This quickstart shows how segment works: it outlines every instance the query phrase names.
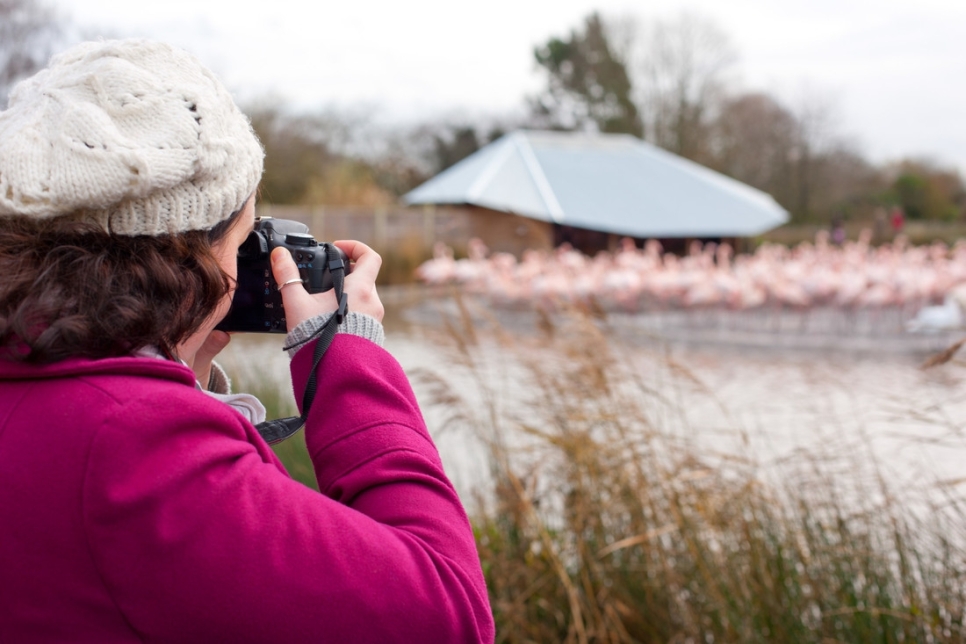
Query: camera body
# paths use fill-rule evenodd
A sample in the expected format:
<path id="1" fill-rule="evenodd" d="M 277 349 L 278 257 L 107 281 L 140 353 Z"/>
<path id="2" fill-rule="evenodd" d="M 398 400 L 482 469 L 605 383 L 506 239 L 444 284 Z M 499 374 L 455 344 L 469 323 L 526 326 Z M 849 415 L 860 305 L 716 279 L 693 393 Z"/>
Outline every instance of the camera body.
<path id="1" fill-rule="evenodd" d="M 345 273 L 349 274 L 350 266 L 346 254 L 332 244 L 316 242 L 305 224 L 291 220 L 267 218 L 257 218 L 252 232 L 238 250 L 236 288 L 229 313 L 215 328 L 219 330 L 234 332 L 286 333 L 286 322 L 281 295 L 271 270 L 270 255 L 275 247 L 284 247 L 290 252 L 298 267 L 300 276 L 307 291 L 313 294 L 332 289 L 333 283 L 327 253 L 334 249 L 343 263 Z"/>

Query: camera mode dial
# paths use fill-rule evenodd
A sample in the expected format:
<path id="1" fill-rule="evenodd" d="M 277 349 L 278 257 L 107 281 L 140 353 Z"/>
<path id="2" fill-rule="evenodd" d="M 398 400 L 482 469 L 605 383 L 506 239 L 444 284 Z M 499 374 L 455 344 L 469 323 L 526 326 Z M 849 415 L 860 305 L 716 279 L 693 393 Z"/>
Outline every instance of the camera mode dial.
<path id="1" fill-rule="evenodd" d="M 285 239 L 285 245 L 302 246 L 316 246 L 317 242 L 311 234 L 305 233 L 287 233 Z"/>

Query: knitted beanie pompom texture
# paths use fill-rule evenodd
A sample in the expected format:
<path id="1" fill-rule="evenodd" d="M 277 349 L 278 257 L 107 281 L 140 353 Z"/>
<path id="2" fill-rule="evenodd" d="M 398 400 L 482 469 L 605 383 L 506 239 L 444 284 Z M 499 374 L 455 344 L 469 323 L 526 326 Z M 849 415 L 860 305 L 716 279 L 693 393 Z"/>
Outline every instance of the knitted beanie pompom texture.
<path id="1" fill-rule="evenodd" d="M 157 235 L 209 229 L 239 209 L 254 192 L 262 174 L 264 152 L 248 120 L 219 81 L 191 54 L 160 42 L 134 39 L 84 43 L 52 59 L 48 68 L 18 84 L 10 96 L 8 108 L 0 114 L 0 215 L 22 215 L 40 218 L 67 216 L 96 221 L 107 232 L 123 235 Z"/>

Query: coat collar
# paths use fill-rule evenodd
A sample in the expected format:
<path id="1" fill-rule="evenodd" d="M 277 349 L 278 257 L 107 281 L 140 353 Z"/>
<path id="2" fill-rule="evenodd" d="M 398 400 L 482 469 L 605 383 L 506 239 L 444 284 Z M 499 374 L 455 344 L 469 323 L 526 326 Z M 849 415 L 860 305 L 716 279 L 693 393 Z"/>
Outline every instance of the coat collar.
<path id="1" fill-rule="evenodd" d="M 135 375 L 161 378 L 183 383 L 194 388 L 196 381 L 193 372 L 181 363 L 148 357 L 118 357 L 93 360 L 86 358 L 70 358 L 50 364 L 40 365 L 28 364 L 4 359 L 0 359 L 0 381 L 9 380 L 45 379 L 105 374 L 118 375 Z"/>

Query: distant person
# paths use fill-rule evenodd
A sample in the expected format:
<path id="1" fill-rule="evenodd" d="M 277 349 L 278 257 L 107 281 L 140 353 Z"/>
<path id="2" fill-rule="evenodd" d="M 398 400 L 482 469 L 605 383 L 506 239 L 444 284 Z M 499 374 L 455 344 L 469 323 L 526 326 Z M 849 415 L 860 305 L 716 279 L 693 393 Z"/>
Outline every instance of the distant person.
<path id="1" fill-rule="evenodd" d="M 0 508 L 0 642 L 491 642 L 493 621 L 471 527 L 443 467 L 403 370 L 381 346 L 383 309 L 374 285 L 382 259 L 358 240 L 337 243 L 355 265 L 345 284 L 349 310 L 316 370 L 312 363 L 319 332 L 338 309 L 333 291 L 311 295 L 303 286 L 289 250 L 276 248 L 271 269 L 284 301 L 294 390 L 299 401 L 310 380 L 317 382 L 320 402 L 311 406 L 304 432 L 321 494 L 293 480 L 245 414 L 202 391 L 219 380 L 211 378 L 212 359 L 230 338 L 214 328 L 229 309 L 237 273 L 236 252 L 254 228 L 254 197 L 263 169 L 263 151 L 247 119 L 214 76 L 189 54 L 159 42 L 128 40 L 83 44 L 53 59 L 48 69 L 17 85 L 0 120 Z"/>
<path id="2" fill-rule="evenodd" d="M 842 220 L 839 216 L 833 219 L 831 234 L 832 243 L 838 246 L 842 246 L 845 242 L 846 238 L 846 231 Z"/>
<path id="3" fill-rule="evenodd" d="M 873 230 L 873 243 L 877 245 L 882 243 L 886 240 L 887 220 L 888 218 L 885 209 L 881 206 L 877 206 L 874 211 Z"/>
<path id="4" fill-rule="evenodd" d="M 905 217 L 903 209 L 899 206 L 893 206 L 891 213 L 891 224 L 893 235 L 894 237 L 900 235 L 904 231 Z"/>

